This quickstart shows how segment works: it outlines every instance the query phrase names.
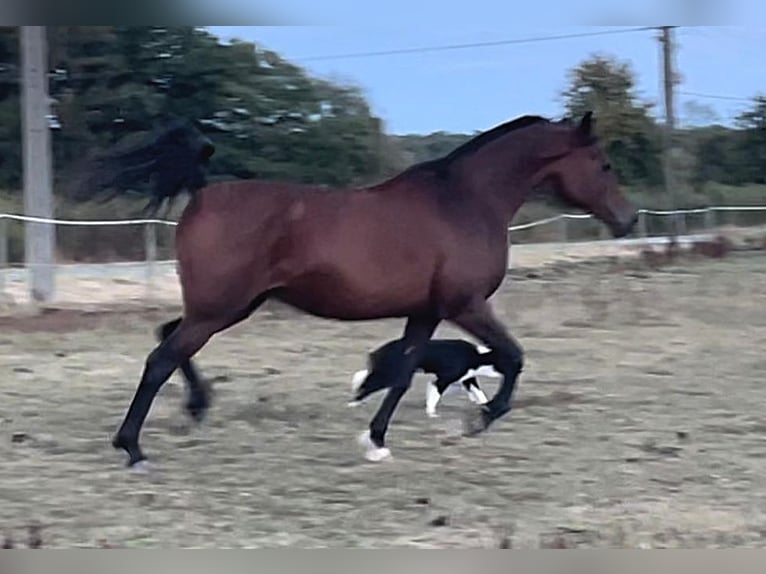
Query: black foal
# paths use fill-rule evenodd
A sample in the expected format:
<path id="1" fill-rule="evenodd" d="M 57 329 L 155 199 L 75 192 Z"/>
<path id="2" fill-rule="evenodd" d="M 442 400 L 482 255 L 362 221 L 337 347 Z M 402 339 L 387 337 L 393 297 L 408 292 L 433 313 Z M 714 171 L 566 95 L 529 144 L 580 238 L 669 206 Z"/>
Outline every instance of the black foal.
<path id="1" fill-rule="evenodd" d="M 494 367 L 494 354 L 488 348 L 458 339 L 435 339 L 428 342 L 425 347 L 424 355 L 418 364 L 417 371 L 435 375 L 435 379 L 428 384 L 426 395 L 426 414 L 431 417 L 436 417 L 436 407 L 446 390 L 455 383 L 461 383 L 470 400 L 479 405 L 487 404 L 487 398 L 481 389 L 476 377 L 481 376 L 496 378 L 503 377 Z M 371 394 L 386 387 L 387 371 L 391 368 L 392 354 L 399 340 L 394 340 L 383 345 L 368 355 L 368 368 L 356 372 L 351 380 L 355 399 L 349 404 L 354 406 Z"/>

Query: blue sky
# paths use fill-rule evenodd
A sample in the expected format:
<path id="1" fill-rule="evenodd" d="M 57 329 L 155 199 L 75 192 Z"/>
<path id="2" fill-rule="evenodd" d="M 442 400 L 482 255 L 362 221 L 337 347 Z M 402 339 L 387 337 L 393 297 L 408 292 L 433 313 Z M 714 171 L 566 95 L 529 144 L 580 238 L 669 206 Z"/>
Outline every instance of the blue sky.
<path id="1" fill-rule="evenodd" d="M 562 110 L 559 93 L 565 84 L 567 71 L 594 53 L 610 54 L 629 62 L 637 75 L 640 97 L 658 103 L 657 113 L 663 113 L 659 97 L 661 87 L 660 46 L 653 30 L 614 35 L 439 52 L 319 61 L 302 60 L 310 57 L 415 47 L 547 36 L 620 28 L 612 27 L 550 25 L 542 27 L 502 18 L 502 25 L 490 25 L 463 21 L 459 12 L 448 18 L 443 12 L 438 26 L 416 25 L 389 27 L 382 19 L 380 27 L 329 26 L 207 27 L 223 39 L 235 37 L 260 44 L 303 66 L 312 74 L 360 85 L 376 113 L 383 118 L 390 133 L 426 133 L 439 130 L 459 132 L 482 130 L 524 113 L 558 116 Z M 683 92 L 745 98 L 766 91 L 766 27 L 684 26 L 676 30 L 677 43 L 676 64 L 683 81 L 678 87 L 678 114 L 682 122 L 708 123 L 710 119 L 728 123 L 748 102 L 684 95 Z M 695 101 L 708 109 L 694 109 Z"/>

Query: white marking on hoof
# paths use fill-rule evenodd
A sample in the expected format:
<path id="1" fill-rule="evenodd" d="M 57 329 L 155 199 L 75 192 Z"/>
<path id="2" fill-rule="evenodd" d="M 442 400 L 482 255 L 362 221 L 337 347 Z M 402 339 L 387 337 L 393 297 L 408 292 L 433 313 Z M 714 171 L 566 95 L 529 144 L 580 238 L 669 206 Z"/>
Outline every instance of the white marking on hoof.
<path id="1" fill-rule="evenodd" d="M 384 460 L 392 458 L 390 449 L 383 447 L 379 447 L 370 439 L 370 431 L 368 430 L 361 434 L 358 439 L 358 443 L 365 449 L 364 455 L 365 459 L 371 462 L 380 462 Z"/>
<path id="2" fill-rule="evenodd" d="M 373 462 L 381 462 L 388 459 L 392 459 L 391 453 L 389 449 L 385 447 L 381 448 L 374 448 L 369 450 L 365 452 L 365 457 L 368 461 Z"/>
<path id="3" fill-rule="evenodd" d="M 136 474 L 145 475 L 149 474 L 151 467 L 147 460 L 142 460 L 135 463 L 129 467 L 129 472 Z"/>

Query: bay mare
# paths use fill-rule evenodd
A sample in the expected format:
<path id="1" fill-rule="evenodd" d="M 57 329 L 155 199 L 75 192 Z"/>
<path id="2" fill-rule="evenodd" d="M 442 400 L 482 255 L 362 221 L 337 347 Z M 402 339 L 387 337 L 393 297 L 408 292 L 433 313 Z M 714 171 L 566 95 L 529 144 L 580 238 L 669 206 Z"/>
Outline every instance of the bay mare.
<path id="1" fill-rule="evenodd" d="M 216 148 L 190 121 L 175 121 L 148 143 L 104 156 L 92 172 L 91 189 L 127 191 L 151 177 L 150 196 L 155 207 L 183 192 L 192 194 L 176 229 L 176 249 L 184 315 L 159 327 L 160 342 L 147 358 L 141 379 L 123 422 L 113 439 L 113 447 L 127 451 L 129 467 L 146 459 L 139 445 L 139 434 L 156 393 L 176 369 L 181 368 L 188 388 L 187 411 L 200 420 L 209 406 L 209 392 L 191 360 L 213 335 L 249 318 L 267 299 L 276 299 L 314 316 L 347 321 L 405 318 L 404 332 L 385 367 L 389 381 L 384 398 L 368 429 L 369 460 L 386 459 L 385 435 L 392 415 L 410 383 L 426 344 L 440 323 L 448 320 L 493 350 L 503 380 L 493 397 L 466 421 L 465 435 L 478 434 L 511 409 L 512 394 L 523 365 L 523 349 L 494 314 L 488 302 L 507 274 L 508 224 L 534 188 L 547 182 L 562 200 L 595 215 L 617 238 L 627 235 L 635 225 L 637 211 L 624 197 L 593 130 L 592 114 L 588 113 L 582 119 L 555 121 L 536 116 L 523 116 L 482 133 L 441 158 L 415 165 L 392 178 L 368 188 L 328 190 L 313 186 L 252 180 L 206 184 L 205 170 Z"/>

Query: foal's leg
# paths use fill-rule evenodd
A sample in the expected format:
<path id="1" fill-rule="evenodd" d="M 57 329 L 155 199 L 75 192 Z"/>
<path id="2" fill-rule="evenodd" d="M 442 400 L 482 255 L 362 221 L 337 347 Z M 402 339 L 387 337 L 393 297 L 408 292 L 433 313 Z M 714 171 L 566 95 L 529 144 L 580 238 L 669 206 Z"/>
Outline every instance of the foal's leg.
<path id="1" fill-rule="evenodd" d="M 421 360 L 426 344 L 437 327 L 439 320 L 432 318 L 410 317 L 407 322 L 401 343 L 398 347 L 399 355 L 391 357 L 398 362 L 390 387 L 369 427 L 369 433 L 365 433 L 362 438 L 367 448 L 365 455 L 368 460 L 375 461 L 382 460 L 390 456 L 390 451 L 384 447 L 386 434 L 390 420 L 399 402 L 409 387 L 413 376 Z"/>
<path id="2" fill-rule="evenodd" d="M 487 398 L 481 388 L 475 376 L 470 377 L 461 381 L 461 382 L 470 400 L 476 404 L 484 404 L 488 402 Z"/>
<path id="3" fill-rule="evenodd" d="M 480 416 L 467 422 L 465 434 L 469 436 L 477 434 L 485 430 L 491 423 L 511 410 L 511 400 L 517 379 L 523 368 L 523 351 L 518 343 L 495 316 L 487 302 L 483 300 L 473 304 L 459 315 L 451 318 L 452 322 L 480 340 L 494 351 L 496 356 L 495 367 L 503 376 L 503 380 L 492 399 L 481 407 Z"/>
<path id="4" fill-rule="evenodd" d="M 451 384 L 458 379 L 455 377 L 446 377 L 439 375 L 436 380 L 428 383 L 426 393 L 426 415 L 432 418 L 437 417 L 436 408 L 444 393 Z"/>
<path id="5" fill-rule="evenodd" d="M 428 416 L 433 418 L 437 417 L 436 408 L 438 404 L 450 386 L 460 381 L 463 372 L 455 369 L 453 365 L 442 366 L 436 373 L 437 378 L 428 384 L 426 394 L 426 412 Z"/>
<path id="6" fill-rule="evenodd" d="M 186 383 L 188 396 L 185 408 L 188 414 L 196 421 L 202 421 L 210 405 L 210 390 L 207 384 L 200 376 L 191 359 L 181 360 L 180 367 Z M 174 332 L 181 322 L 181 317 L 160 326 L 157 332 L 157 335 L 160 342 L 164 341 Z"/>

